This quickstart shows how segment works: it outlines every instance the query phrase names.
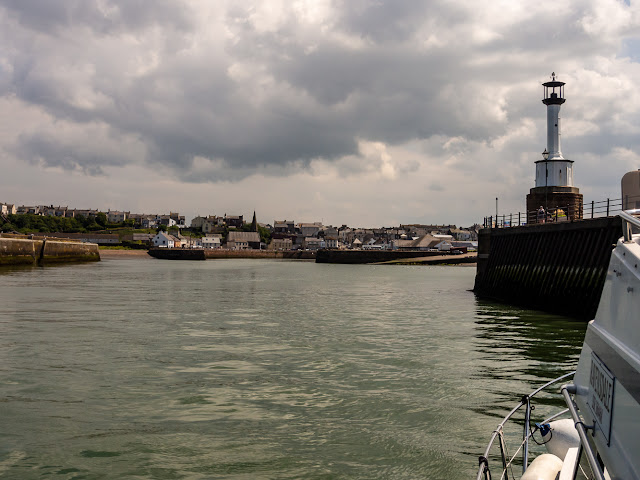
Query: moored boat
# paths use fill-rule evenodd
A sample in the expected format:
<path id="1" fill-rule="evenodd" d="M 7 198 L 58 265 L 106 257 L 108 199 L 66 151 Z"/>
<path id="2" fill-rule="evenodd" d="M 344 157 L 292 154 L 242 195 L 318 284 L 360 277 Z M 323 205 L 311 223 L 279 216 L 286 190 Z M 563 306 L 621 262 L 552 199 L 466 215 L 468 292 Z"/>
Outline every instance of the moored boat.
<path id="1" fill-rule="evenodd" d="M 598 479 L 640 479 L 640 234 L 634 234 L 633 229 L 640 230 L 639 209 L 621 213 L 624 235 L 618 241 L 612 252 L 604 288 L 595 318 L 589 323 L 576 371 L 553 380 L 527 395 L 516 405 L 496 428 L 484 453 L 479 459 L 478 480 L 493 478 L 513 478 L 516 465 L 522 469 L 522 480 L 593 478 Z M 556 388 L 567 406 L 537 423 L 532 423 L 532 415 L 540 393 Z M 514 421 L 521 411 L 524 415 L 524 425 L 520 443 L 510 455 L 504 426 Z M 545 446 L 547 453 L 540 453 L 530 462 L 529 446 L 533 442 Z"/>

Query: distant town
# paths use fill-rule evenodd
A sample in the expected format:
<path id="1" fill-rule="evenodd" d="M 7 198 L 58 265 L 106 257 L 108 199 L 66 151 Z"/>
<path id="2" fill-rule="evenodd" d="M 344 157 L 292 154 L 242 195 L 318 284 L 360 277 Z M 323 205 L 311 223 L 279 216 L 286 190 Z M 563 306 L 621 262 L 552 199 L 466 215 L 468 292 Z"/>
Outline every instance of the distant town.
<path id="1" fill-rule="evenodd" d="M 453 251 L 457 253 L 463 251 L 474 251 L 477 247 L 477 235 L 481 225 L 476 224 L 465 228 L 459 228 L 454 225 L 408 224 L 395 227 L 369 228 L 357 228 L 344 225 L 337 227 L 319 222 L 304 223 L 291 220 L 275 220 L 271 223 L 258 223 L 254 212 L 251 221 L 245 222 L 244 215 L 217 215 L 197 216 L 188 223 L 185 217 L 176 212 L 165 214 L 144 214 L 121 211 L 71 208 L 40 205 L 31 206 L 0 203 L 0 232 L 18 234 L 37 233 L 51 237 L 68 238 L 110 246 L 177 248 L 224 249 L 235 250 L 253 249 L 282 251 L 332 249 Z"/>

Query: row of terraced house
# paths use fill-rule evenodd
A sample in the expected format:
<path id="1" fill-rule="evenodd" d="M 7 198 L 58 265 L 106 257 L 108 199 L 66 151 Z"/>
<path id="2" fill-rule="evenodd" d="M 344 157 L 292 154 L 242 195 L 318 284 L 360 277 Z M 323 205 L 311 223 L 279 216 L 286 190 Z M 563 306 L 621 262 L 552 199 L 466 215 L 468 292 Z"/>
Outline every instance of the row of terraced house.
<path id="1" fill-rule="evenodd" d="M 141 228 L 156 228 L 160 226 L 186 228 L 203 234 L 203 238 L 194 238 L 160 232 L 156 236 L 144 235 L 146 241 L 160 247 L 254 249 L 295 250 L 316 250 L 325 248 L 344 249 L 364 249 L 395 250 L 399 249 L 444 250 L 459 248 L 474 249 L 477 245 L 477 232 L 481 226 L 475 225 L 468 228 L 459 228 L 454 225 L 424 224 L 408 224 L 397 227 L 369 228 L 354 228 L 344 225 L 338 227 L 326 226 L 321 222 L 300 223 L 290 220 L 274 220 L 273 224 L 258 224 L 272 233 L 269 245 L 262 243 L 257 232 L 229 232 L 224 236 L 229 228 L 242 228 L 244 224 L 244 215 L 223 215 L 195 216 L 188 226 L 184 217 L 175 212 L 167 214 L 138 214 L 127 211 L 106 210 L 105 214 L 109 223 L 131 221 L 134 226 Z M 96 217 L 100 211 L 95 209 L 74 209 L 58 206 L 18 206 L 0 203 L 0 214 L 23 214 L 48 215 L 60 217 Z"/>
<path id="2" fill-rule="evenodd" d="M 105 213 L 108 223 L 120 223 L 128 221 L 132 221 L 133 225 L 140 228 L 156 228 L 162 225 L 167 227 L 176 226 L 180 228 L 186 227 L 185 217 L 176 212 L 171 212 L 168 214 L 146 214 L 132 213 L 128 211 L 121 211 L 111 210 L 103 211 L 95 209 L 73 209 L 68 207 L 39 205 L 33 206 L 28 206 L 24 205 L 18 206 L 6 203 L 0 203 L 0 211 L 3 215 L 16 214 L 28 214 L 69 218 L 76 218 L 80 217 L 89 218 L 95 218 L 100 213 Z"/>
<path id="3" fill-rule="evenodd" d="M 252 242 L 236 242 L 227 238 L 227 248 L 266 248 L 276 250 L 315 250 L 327 248 L 340 249 L 366 249 L 395 250 L 399 249 L 446 250 L 461 248 L 471 250 L 477 247 L 477 232 L 481 226 L 477 225 L 464 229 L 458 228 L 454 225 L 426 225 L 418 224 L 402 225 L 398 227 L 369 229 L 361 228 L 352 228 L 346 225 L 338 227 L 326 226 L 321 222 L 300 223 L 290 220 L 276 220 L 271 224 L 259 224 L 271 232 L 270 245 L 260 244 L 256 233 Z M 223 232 L 224 225 L 240 227 L 243 223 L 242 216 L 225 216 L 197 216 L 191 222 L 191 229 L 202 232 L 206 235 L 215 235 Z M 252 232 L 238 232 L 238 235 L 248 235 Z M 237 224 L 232 224 L 235 219 Z"/>

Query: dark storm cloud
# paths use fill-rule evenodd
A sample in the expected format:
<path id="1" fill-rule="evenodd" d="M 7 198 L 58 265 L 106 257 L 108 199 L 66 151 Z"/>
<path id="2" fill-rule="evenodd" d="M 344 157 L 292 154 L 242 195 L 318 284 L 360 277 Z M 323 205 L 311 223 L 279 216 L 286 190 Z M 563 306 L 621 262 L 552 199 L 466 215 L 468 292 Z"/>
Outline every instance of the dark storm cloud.
<path id="1" fill-rule="evenodd" d="M 612 51 L 610 40 L 590 34 L 583 25 L 595 9 L 588 3 L 576 2 L 571 8 L 539 9 L 513 14 L 511 22 L 499 18 L 500 8 L 466 6 L 462 3 L 399 1 L 390 2 L 336 1 L 325 18 L 307 22 L 290 7 L 258 9 L 259 4 L 231 3 L 204 4 L 163 0 L 85 0 L 50 2 L 31 0 L 6 0 L 0 7 L 3 46 L 0 52 L 1 92 L 41 109 L 54 120 L 27 126 L 12 150 L 30 161 L 98 174 L 101 166 L 143 161 L 168 167 L 186 181 L 238 180 L 258 169 L 273 175 L 286 175 L 294 168 L 304 168 L 317 158 L 332 161 L 359 154 L 360 140 L 398 144 L 440 136 L 488 143 L 509 131 L 510 123 L 525 117 L 545 118 L 537 82 L 554 69 L 581 55 L 591 57 Z M 104 144 L 116 144 L 125 136 L 127 148 L 140 142 L 144 149 L 104 154 Z M 106 132 L 99 143 L 91 144 L 82 133 L 86 125 L 98 125 Z M 57 136 L 55 122 L 64 122 L 73 134 Z M 604 152 L 614 144 L 600 141 Z M 357 161 L 347 170 L 357 172 Z"/>
<path id="2" fill-rule="evenodd" d="M 59 167 L 67 171 L 82 170 L 85 174 L 92 175 L 101 175 L 103 172 L 101 165 L 122 164 L 122 158 L 119 162 L 112 156 L 105 156 L 97 153 L 89 154 L 86 152 L 78 152 L 63 143 L 61 143 L 59 139 L 40 134 L 34 137 L 22 136 L 18 139 L 14 152 L 18 157 L 31 163 L 37 165 L 45 165 L 53 167 Z"/>

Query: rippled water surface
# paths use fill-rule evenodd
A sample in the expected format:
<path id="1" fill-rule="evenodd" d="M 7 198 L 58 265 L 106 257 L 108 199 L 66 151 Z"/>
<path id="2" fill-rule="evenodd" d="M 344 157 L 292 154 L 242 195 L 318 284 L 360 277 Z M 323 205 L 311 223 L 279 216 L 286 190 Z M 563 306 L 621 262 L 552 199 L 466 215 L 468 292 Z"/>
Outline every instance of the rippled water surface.
<path id="1" fill-rule="evenodd" d="M 477 301 L 472 292 L 475 268 L 318 265 L 306 262 L 247 260 L 177 262 L 141 259 L 107 259 L 97 264 L 0 271 L 0 478 L 79 478 L 380 479 L 475 479 L 478 455 L 482 454 L 492 430 L 519 398 L 540 383 L 575 368 L 586 325 L 558 317 Z"/>

